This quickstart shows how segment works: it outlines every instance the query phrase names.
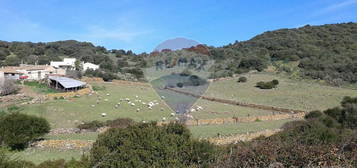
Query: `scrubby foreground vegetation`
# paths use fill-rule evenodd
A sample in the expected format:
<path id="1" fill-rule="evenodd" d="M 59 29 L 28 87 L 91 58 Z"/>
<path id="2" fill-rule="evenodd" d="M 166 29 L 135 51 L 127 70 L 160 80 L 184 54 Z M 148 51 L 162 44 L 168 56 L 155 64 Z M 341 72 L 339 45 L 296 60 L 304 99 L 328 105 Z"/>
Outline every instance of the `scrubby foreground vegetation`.
<path id="1" fill-rule="evenodd" d="M 0 150 L 0 164 L 9 167 L 76 167 L 80 168 L 91 167 L 258 167 L 281 166 L 315 167 L 320 166 L 357 167 L 357 98 L 345 97 L 341 103 L 340 107 L 333 108 L 322 111 L 313 111 L 306 115 L 304 121 L 295 121 L 287 123 L 283 127 L 283 131 L 267 138 L 262 137 L 249 142 L 243 142 L 226 146 L 216 146 L 205 141 L 200 141 L 192 138 L 190 131 L 183 125 L 173 123 L 162 126 L 158 126 L 154 123 L 145 123 L 129 125 L 126 127 L 112 128 L 99 136 L 93 147 L 88 155 L 84 155 L 80 161 L 72 160 L 67 162 L 63 160 L 47 161 L 36 166 L 32 163 L 15 160 L 8 155 L 6 150 Z"/>

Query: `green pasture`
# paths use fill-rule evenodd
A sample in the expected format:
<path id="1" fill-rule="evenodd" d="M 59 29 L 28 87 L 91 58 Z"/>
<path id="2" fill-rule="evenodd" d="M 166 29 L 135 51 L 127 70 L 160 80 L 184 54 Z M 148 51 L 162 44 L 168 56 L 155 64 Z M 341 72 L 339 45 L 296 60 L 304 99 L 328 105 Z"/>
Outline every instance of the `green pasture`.
<path id="1" fill-rule="evenodd" d="M 247 77 L 248 81 L 245 83 L 238 83 L 236 78 L 229 80 L 224 80 L 211 83 L 205 95 L 220 98 L 235 100 L 243 102 L 273 106 L 287 108 L 309 111 L 314 110 L 322 110 L 333 107 L 338 106 L 344 96 L 357 96 L 357 90 L 339 87 L 334 87 L 320 84 L 315 81 L 305 80 L 293 80 L 283 76 L 270 73 L 255 73 L 251 74 L 241 75 Z M 277 88 L 268 90 L 263 90 L 255 87 L 256 83 L 260 81 L 270 81 L 274 79 L 280 80 Z"/>
<path id="2" fill-rule="evenodd" d="M 137 121 L 156 121 L 160 120 L 164 117 L 167 119 L 172 119 L 169 114 L 172 112 L 151 87 L 138 86 L 110 83 L 94 83 L 93 86 L 99 87 L 103 87 L 106 89 L 101 89 L 97 91 L 97 94 L 87 95 L 77 98 L 51 100 L 41 104 L 24 105 L 22 112 L 28 114 L 44 117 L 50 122 L 52 128 L 66 128 L 75 127 L 79 124 L 86 121 L 100 120 L 101 121 L 110 120 L 118 118 L 131 118 Z M 141 103 L 143 102 L 147 103 L 155 100 L 160 104 L 155 106 L 151 110 L 145 105 Z M 120 102 L 120 99 L 124 99 L 129 98 L 131 102 L 135 104 L 135 106 L 130 105 L 125 101 Z M 118 108 L 114 108 L 117 103 L 121 103 Z M 106 113 L 105 117 L 100 116 L 102 113 Z M 143 101 L 141 102 L 136 102 L 135 99 Z"/>

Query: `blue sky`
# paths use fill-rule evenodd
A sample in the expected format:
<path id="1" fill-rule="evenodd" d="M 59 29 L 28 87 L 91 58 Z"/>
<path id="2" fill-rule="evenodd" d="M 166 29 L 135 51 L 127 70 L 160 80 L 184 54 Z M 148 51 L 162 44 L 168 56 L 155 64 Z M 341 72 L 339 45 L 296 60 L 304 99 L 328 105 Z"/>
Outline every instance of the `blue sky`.
<path id="1" fill-rule="evenodd" d="M 168 39 L 183 37 L 195 40 L 202 43 L 214 46 L 222 46 L 237 40 L 241 41 L 249 39 L 265 31 L 283 28 L 293 28 L 302 26 L 307 24 L 316 25 L 332 23 L 351 22 L 357 22 L 357 0 L 238 0 L 136 0 L 17 0 L 0 0 L 0 40 L 11 41 L 22 41 L 43 42 L 73 39 L 81 41 L 88 41 L 98 45 L 104 46 L 109 49 L 129 49 L 135 52 L 150 52 L 160 43 Z"/>

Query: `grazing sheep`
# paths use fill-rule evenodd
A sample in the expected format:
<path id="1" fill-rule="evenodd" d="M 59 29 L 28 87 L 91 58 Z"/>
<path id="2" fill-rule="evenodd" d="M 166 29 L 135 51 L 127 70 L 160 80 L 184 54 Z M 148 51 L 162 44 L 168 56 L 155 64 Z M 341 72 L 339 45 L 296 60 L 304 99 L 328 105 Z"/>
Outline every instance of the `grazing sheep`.
<path id="1" fill-rule="evenodd" d="M 161 96 L 162 99 L 165 99 L 165 96 Z"/>
<path id="2" fill-rule="evenodd" d="M 179 118 L 177 117 L 174 118 L 176 119 L 174 120 L 179 121 Z"/>
<path id="3" fill-rule="evenodd" d="M 133 103 L 131 103 L 131 106 L 135 106 L 135 104 Z"/>
<path id="4" fill-rule="evenodd" d="M 140 97 L 136 95 L 135 97 L 137 98 Z"/>
<path id="5" fill-rule="evenodd" d="M 115 108 L 118 108 L 118 105 L 115 105 Z"/>
<path id="6" fill-rule="evenodd" d="M 163 116 L 162 121 L 166 121 L 166 117 L 164 117 Z"/>
<path id="7" fill-rule="evenodd" d="M 103 100 L 107 102 L 108 100 L 109 99 L 105 99 Z"/>
<path id="8" fill-rule="evenodd" d="M 110 94 L 108 93 L 105 95 L 110 96 Z"/>
<path id="9" fill-rule="evenodd" d="M 91 105 L 91 107 L 95 107 L 95 105 Z"/>
<path id="10" fill-rule="evenodd" d="M 141 110 L 138 108 L 137 107 L 136 112 L 139 112 Z"/>
<path id="11" fill-rule="evenodd" d="M 144 105 L 146 105 L 146 103 L 144 102 L 141 103 Z"/>
<path id="12" fill-rule="evenodd" d="M 171 116 L 175 116 L 175 113 L 171 113 Z"/>
<path id="13" fill-rule="evenodd" d="M 196 111 L 193 107 L 190 111 L 191 112 L 195 112 Z"/>
<path id="14" fill-rule="evenodd" d="M 102 117 L 104 117 L 108 114 L 105 113 L 101 113 Z"/>

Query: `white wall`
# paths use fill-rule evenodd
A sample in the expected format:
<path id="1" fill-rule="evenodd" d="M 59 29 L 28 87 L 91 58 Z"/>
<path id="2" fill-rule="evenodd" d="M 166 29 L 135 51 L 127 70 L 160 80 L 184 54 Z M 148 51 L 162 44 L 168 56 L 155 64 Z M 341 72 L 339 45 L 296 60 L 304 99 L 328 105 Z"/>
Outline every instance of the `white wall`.
<path id="1" fill-rule="evenodd" d="M 84 63 L 83 66 L 83 71 L 87 71 L 85 70 L 90 69 L 95 70 L 99 68 L 99 65 L 97 65 L 90 63 Z"/>
<path id="2" fill-rule="evenodd" d="M 4 72 L 0 72 L 0 86 L 1 88 L 4 84 L 5 79 Z"/>

